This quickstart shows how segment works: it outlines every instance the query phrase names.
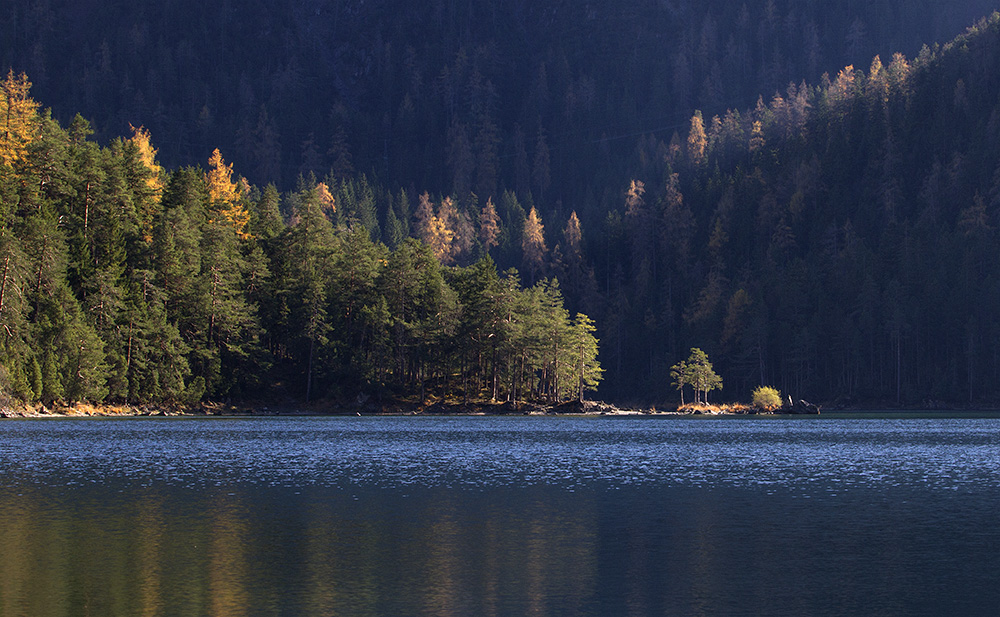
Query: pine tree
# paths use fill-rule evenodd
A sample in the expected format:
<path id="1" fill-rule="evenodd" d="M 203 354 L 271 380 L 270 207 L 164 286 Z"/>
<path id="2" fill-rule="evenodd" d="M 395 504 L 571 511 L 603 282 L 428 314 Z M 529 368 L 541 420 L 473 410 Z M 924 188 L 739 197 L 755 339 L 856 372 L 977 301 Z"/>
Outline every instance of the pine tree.
<path id="1" fill-rule="evenodd" d="M 386 250 L 383 245 L 373 243 L 363 228 L 344 231 L 339 237 L 339 246 L 332 265 L 330 303 L 333 321 L 339 340 L 344 344 L 341 350 L 341 369 L 347 376 L 373 381 L 379 365 L 381 346 L 387 343 L 388 310 L 383 299 L 378 295 L 376 285 L 381 269 L 386 262 Z"/>
<path id="2" fill-rule="evenodd" d="M 577 313 L 571 327 L 569 350 L 572 360 L 573 374 L 579 402 L 584 401 L 584 392 L 588 390 L 596 390 L 600 383 L 603 371 L 597 358 L 598 354 L 598 341 L 594 334 L 596 328 L 592 319 L 582 313 Z"/>
<path id="3" fill-rule="evenodd" d="M 281 253 L 282 269 L 276 282 L 283 306 L 277 310 L 283 317 L 279 332 L 289 350 L 301 364 L 305 376 L 304 393 L 307 403 L 312 399 L 314 378 L 320 368 L 320 360 L 325 354 L 332 326 L 328 307 L 332 283 L 331 264 L 335 251 L 333 228 L 322 212 L 321 198 L 314 187 L 304 195 L 295 214 L 296 224 L 286 232 Z"/>
<path id="4" fill-rule="evenodd" d="M 185 397 L 185 382 L 191 371 L 186 357 L 189 351 L 176 326 L 168 321 L 165 303 L 166 296 L 163 290 L 155 284 L 155 273 L 148 270 L 139 270 L 132 273 L 124 305 L 125 323 L 120 336 L 124 339 L 125 357 L 125 375 L 129 389 L 122 399 L 129 403 L 170 402 L 183 402 Z"/>
<path id="5" fill-rule="evenodd" d="M 38 393 L 32 391 L 28 373 L 35 358 L 28 339 L 29 327 L 27 313 L 26 291 L 28 274 L 28 259 L 12 229 L 3 224 L 4 215 L 0 212 L 0 369 L 6 376 L 5 383 L 0 382 L 0 396 L 11 395 L 24 399 L 34 398 Z M 0 211 L 3 207 L 4 200 L 0 198 Z"/>
<path id="6" fill-rule="evenodd" d="M 255 204 L 250 221 L 250 231 L 253 236 L 265 242 L 269 241 L 279 235 L 285 229 L 285 224 L 281 215 L 280 204 L 280 197 L 274 184 L 268 184 L 262 192 L 260 198 Z"/>
<path id="7" fill-rule="evenodd" d="M 688 372 L 686 362 L 681 361 L 671 367 L 670 372 L 671 384 L 677 389 L 680 394 L 681 402 L 682 407 L 684 404 L 684 388 L 688 383 Z"/>
<path id="8" fill-rule="evenodd" d="M 684 382 L 691 385 L 695 391 L 695 402 L 707 403 L 707 395 L 712 390 L 722 388 L 722 379 L 715 371 L 705 352 L 698 348 L 692 348 L 689 356 L 683 367 L 684 373 Z"/>

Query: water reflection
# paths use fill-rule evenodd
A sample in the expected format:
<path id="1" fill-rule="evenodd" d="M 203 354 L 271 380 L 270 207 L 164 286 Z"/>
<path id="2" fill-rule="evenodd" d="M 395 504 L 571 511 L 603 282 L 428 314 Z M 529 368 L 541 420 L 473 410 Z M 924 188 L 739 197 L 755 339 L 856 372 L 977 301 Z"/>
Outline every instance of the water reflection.
<path id="1" fill-rule="evenodd" d="M 32 616 L 82 614 L 158 616 L 184 614 L 229 617 L 270 614 L 338 615 L 426 614 L 431 615 L 510 614 L 510 606 L 522 606 L 526 615 L 579 614 L 596 580 L 597 532 L 584 504 L 570 516 L 536 500 L 511 508 L 495 503 L 475 505 L 472 513 L 452 500 L 424 495 L 414 511 L 394 511 L 397 506 L 372 500 L 367 507 L 352 500 L 352 506 L 325 495 L 316 500 L 261 503 L 259 495 L 139 495 L 134 502 L 119 494 L 102 494 L 100 502 L 57 514 L 48 495 L 30 492 L 18 495 L 3 491 L 0 500 L 0 614 Z M 271 529 L 273 524 L 296 524 L 299 528 Z M 274 508 L 293 508 L 271 518 Z M 81 497 L 70 492 L 60 497 L 71 500 Z"/>
<path id="2" fill-rule="evenodd" d="M 212 615 L 407 615 L 892 614 L 974 613 L 1000 605 L 1000 557 L 996 489 L 1000 486 L 998 424 L 700 423 L 676 424 L 473 422 L 409 423 L 303 423 L 142 424 L 0 424 L 0 595 L 0 616 L 97 615 Z"/>

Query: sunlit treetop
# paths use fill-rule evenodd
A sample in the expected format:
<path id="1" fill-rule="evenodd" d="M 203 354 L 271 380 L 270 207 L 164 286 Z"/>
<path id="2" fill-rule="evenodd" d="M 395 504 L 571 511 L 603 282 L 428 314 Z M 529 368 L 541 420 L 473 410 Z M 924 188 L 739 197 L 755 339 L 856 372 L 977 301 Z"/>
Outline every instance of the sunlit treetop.
<path id="1" fill-rule="evenodd" d="M 231 164 L 226 164 L 219 149 L 215 149 L 209 160 L 209 168 L 206 177 L 210 198 L 213 204 L 227 221 L 231 224 L 242 239 L 247 239 L 251 237 L 248 230 L 250 219 L 250 213 L 244 206 L 240 197 L 237 183 L 232 181 L 233 168 Z"/>
<path id="2" fill-rule="evenodd" d="M 146 181 L 147 185 L 153 192 L 158 200 L 161 195 L 164 185 L 162 177 L 163 169 L 156 161 L 157 149 L 152 147 L 150 132 L 142 126 L 136 127 L 130 125 L 133 135 L 131 140 L 138 150 L 141 162 L 150 172 L 150 176 Z"/>
<path id="3" fill-rule="evenodd" d="M 29 95 L 31 84 L 24 73 L 16 74 L 11 70 L 0 86 L 1 93 L 0 98 L 0 160 L 6 165 L 11 165 L 23 159 L 26 154 L 28 145 L 37 138 L 40 126 L 38 112 L 40 104 L 31 99 Z"/>
<path id="4" fill-rule="evenodd" d="M 329 217 L 333 215 L 336 211 L 336 200 L 329 188 L 325 183 L 321 182 L 316 185 L 316 192 L 319 199 L 322 211 Z"/>

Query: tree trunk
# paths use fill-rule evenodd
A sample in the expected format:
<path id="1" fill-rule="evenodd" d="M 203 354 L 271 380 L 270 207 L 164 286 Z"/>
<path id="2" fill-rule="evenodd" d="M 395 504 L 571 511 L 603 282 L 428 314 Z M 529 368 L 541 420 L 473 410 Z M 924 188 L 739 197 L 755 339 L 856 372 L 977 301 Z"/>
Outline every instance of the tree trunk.
<path id="1" fill-rule="evenodd" d="M 310 339 L 310 346 L 307 370 L 307 376 L 306 403 L 310 402 L 311 393 L 312 373 L 313 358 L 314 356 L 315 338 Z"/>
<path id="2" fill-rule="evenodd" d="M 0 315 L 2 315 L 4 308 L 5 293 L 7 284 L 10 260 L 10 255 L 7 255 L 4 260 L 3 272 L 0 276 Z"/>

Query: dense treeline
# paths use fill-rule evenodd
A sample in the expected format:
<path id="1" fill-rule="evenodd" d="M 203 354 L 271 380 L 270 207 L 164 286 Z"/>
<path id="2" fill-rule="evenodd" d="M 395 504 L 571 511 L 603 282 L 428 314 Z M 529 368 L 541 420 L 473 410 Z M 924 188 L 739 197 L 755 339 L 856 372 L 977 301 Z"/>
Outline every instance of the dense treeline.
<path id="1" fill-rule="evenodd" d="M 206 170 L 189 166 L 169 173 L 158 165 L 148 132 L 141 128 L 103 148 L 89 140 L 89 124 L 79 116 L 64 130 L 31 100 L 27 78 L 11 73 L 3 83 L 0 111 L 0 396 L 50 403 L 54 401 L 194 402 L 203 398 L 282 397 L 305 400 L 366 394 L 506 400 L 581 398 L 601 381 L 593 322 L 581 313 L 570 319 L 557 282 L 543 279 L 524 289 L 514 269 L 500 274 L 486 253 L 469 267 L 443 267 L 428 245 L 416 239 L 401 239 L 391 251 L 363 226 L 353 181 L 329 185 L 311 180 L 284 199 L 288 217 L 281 216 L 282 198 L 272 185 L 260 191 L 237 179 L 216 149 Z"/>
<path id="2" fill-rule="evenodd" d="M 256 59 L 261 75 L 228 69 L 226 54 L 199 54 L 186 35 L 145 55 L 124 54 L 126 41 L 146 49 L 173 5 L 123 9 L 132 36 L 109 36 L 108 50 L 75 56 L 84 77 L 97 74 L 89 62 L 104 58 L 103 82 L 78 77 L 63 84 L 101 97 L 134 96 L 137 103 L 106 105 L 120 116 L 105 126 L 149 116 L 152 136 L 178 159 L 205 160 L 214 144 L 235 137 L 232 158 L 251 181 L 298 178 L 295 191 L 238 181 L 217 153 L 208 166 L 160 170 L 145 130 L 98 148 L 79 117 L 64 128 L 42 115 L 32 144 L 3 154 L 4 282 L 19 278 L 13 294 L 0 289 L 0 316 L 11 347 L 9 377 L 23 397 L 80 397 L 90 379 L 114 399 L 247 396 L 266 391 L 313 398 L 359 388 L 521 398 L 578 395 L 579 379 L 569 376 L 571 345 L 593 369 L 588 319 L 568 320 L 574 312 L 595 316 L 607 375 L 600 394 L 617 400 L 675 401 L 667 373 L 694 346 L 706 351 L 725 380 L 724 399 L 746 399 L 758 384 L 812 400 L 987 403 L 1000 401 L 1000 261 L 994 249 L 1000 224 L 1000 36 L 995 16 L 944 47 L 926 47 L 911 59 L 889 52 L 941 34 L 916 27 L 956 7 L 893 2 L 849 3 L 704 3 L 704 12 L 682 1 L 622 6 L 616 22 L 600 8 L 517 2 L 494 12 L 476 2 L 404 8 L 395 22 L 392 2 L 296 5 L 267 23 L 224 16 L 199 22 L 207 45 L 229 45 L 247 38 L 246 27 L 261 27 L 260 55 L 279 41 L 283 52 Z M 210 87 L 177 103 L 183 73 L 195 84 L 228 83 L 225 97 Z M 725 49 L 741 59 L 738 73 L 709 80 Z M 122 59 L 161 57 L 168 58 L 142 78 Z M 839 58 L 857 64 L 804 81 Z M 40 43 L 35 63 L 43 71 L 55 43 Z M 741 112 L 721 105 L 733 97 L 759 102 Z M 395 24 L 374 37 L 361 23 Z M 310 49 L 312 64 L 296 62 L 300 49 Z M 519 269 L 527 290 L 506 270 Z"/>

